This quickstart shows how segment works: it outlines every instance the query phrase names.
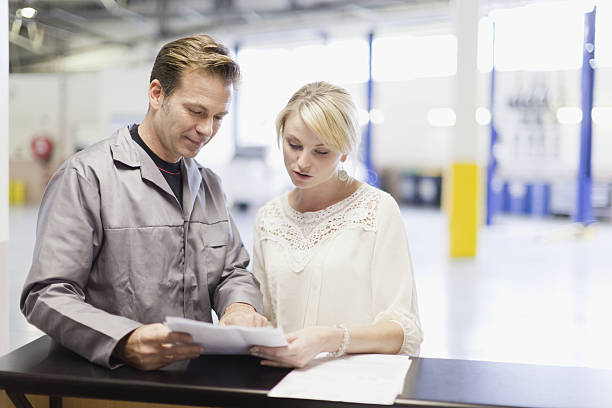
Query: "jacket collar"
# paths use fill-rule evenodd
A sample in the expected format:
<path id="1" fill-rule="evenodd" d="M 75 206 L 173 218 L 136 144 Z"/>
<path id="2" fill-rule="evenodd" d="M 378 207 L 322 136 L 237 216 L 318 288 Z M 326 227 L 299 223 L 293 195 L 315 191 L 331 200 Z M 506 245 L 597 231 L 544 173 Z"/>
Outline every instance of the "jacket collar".
<path id="1" fill-rule="evenodd" d="M 193 159 L 185 159 L 184 156 L 181 160 L 181 171 L 183 179 L 183 212 L 186 220 L 188 218 L 192 210 L 202 182 L 203 181 L 201 172 L 202 166 Z M 202 200 L 204 200 L 204 195 L 202 195 Z M 203 201 L 202 206 L 206 205 Z"/>
<path id="2" fill-rule="evenodd" d="M 174 193 L 153 161 L 149 156 L 132 138 L 127 127 L 124 127 L 115 132 L 110 144 L 113 160 L 133 168 L 140 168 L 141 177 L 149 181 L 173 197 Z M 189 159 L 181 158 L 181 169 L 183 180 L 183 214 L 187 217 L 190 215 L 202 181 L 201 168 L 203 167 L 193 159 Z"/>

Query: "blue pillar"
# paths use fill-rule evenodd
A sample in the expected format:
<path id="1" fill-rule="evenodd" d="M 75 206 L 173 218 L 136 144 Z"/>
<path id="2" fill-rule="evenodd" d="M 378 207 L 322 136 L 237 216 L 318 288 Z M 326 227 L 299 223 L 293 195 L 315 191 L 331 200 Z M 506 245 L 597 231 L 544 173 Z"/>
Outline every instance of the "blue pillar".
<path id="1" fill-rule="evenodd" d="M 489 162 L 487 168 L 487 182 L 486 201 L 487 205 L 486 210 L 486 224 L 491 226 L 494 213 L 495 213 L 495 201 L 499 193 L 494 191 L 492 185 L 494 176 L 497 169 L 497 160 L 495 154 L 495 146 L 498 140 L 498 135 L 495 126 L 494 118 L 495 116 L 494 102 L 495 96 L 495 62 L 494 58 L 495 52 L 495 23 L 493 23 L 492 36 L 492 63 L 490 87 L 490 112 L 491 116 L 490 125 L 490 135 L 489 158 Z"/>
<path id="2" fill-rule="evenodd" d="M 367 172 L 367 183 L 374 186 L 379 186 L 378 176 L 373 167 L 372 160 L 372 148 L 371 144 L 372 130 L 372 124 L 371 120 L 368 116 L 368 119 L 362 145 L 364 162 Z M 374 33 L 370 32 L 368 35 L 369 53 L 369 60 L 367 90 L 367 109 L 368 115 L 371 111 L 372 107 L 373 83 L 372 72 L 372 59 L 373 41 Z"/>
<path id="3" fill-rule="evenodd" d="M 582 77 L 581 80 L 582 118 L 580 140 L 580 152 L 577 182 L 577 197 L 574 218 L 575 221 L 588 225 L 593 222 L 591 194 L 592 181 L 591 166 L 592 132 L 592 120 L 591 115 L 593 103 L 594 75 L 594 70 L 592 64 L 595 48 L 595 33 L 596 7 L 590 12 L 585 14 L 585 34 L 583 52 Z"/>

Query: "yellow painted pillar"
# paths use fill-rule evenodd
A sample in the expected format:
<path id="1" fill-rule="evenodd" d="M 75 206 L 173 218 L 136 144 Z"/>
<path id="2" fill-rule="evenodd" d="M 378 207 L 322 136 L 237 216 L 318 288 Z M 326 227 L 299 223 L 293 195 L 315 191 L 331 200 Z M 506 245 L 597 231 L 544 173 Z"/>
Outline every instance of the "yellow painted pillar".
<path id="1" fill-rule="evenodd" d="M 479 191 L 480 179 L 480 173 L 477 157 L 479 149 L 478 126 L 476 119 L 478 75 L 477 64 L 478 34 L 478 27 L 480 12 L 480 0 L 455 0 L 454 5 L 456 34 L 457 38 L 457 68 L 455 92 L 455 104 L 456 120 L 453 150 L 453 162 L 451 168 L 451 195 L 449 204 L 450 252 L 451 257 L 475 257 L 477 252 L 480 197 Z"/>
<path id="2" fill-rule="evenodd" d="M 9 193 L 9 203 L 13 205 L 20 206 L 24 205 L 26 201 L 26 186 L 24 180 L 14 180 L 10 182 Z"/>
<path id="3" fill-rule="evenodd" d="M 476 163 L 467 162 L 469 163 L 454 163 L 452 166 L 452 175 L 450 219 L 450 231 L 451 243 L 450 247 L 451 257 L 474 257 L 477 251 L 479 216 L 479 187 L 480 183 L 479 176 L 480 170 Z"/>

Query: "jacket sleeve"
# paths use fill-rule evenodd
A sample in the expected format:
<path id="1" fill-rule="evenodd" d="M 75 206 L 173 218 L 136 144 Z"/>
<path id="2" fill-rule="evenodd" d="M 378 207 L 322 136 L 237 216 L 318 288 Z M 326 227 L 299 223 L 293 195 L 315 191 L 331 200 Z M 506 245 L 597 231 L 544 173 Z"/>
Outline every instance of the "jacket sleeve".
<path id="1" fill-rule="evenodd" d="M 228 235 L 228 246 L 225 258 L 225 266 L 219 283 L 215 289 L 213 298 L 214 308 L 221 318 L 226 308 L 231 304 L 237 302 L 249 304 L 254 307 L 257 312 L 262 313 L 262 296 L 259 288 L 259 284 L 252 273 L 247 269 L 250 259 L 248 254 L 240 238 L 239 232 L 231 215 L 228 209 L 228 218 L 229 222 Z"/>
<path id="2" fill-rule="evenodd" d="M 415 356 L 419 354 L 420 346 L 423 338 L 418 311 L 417 296 L 410 253 L 407 239 L 398 205 L 389 194 L 383 193 L 380 200 L 377 215 L 377 223 L 375 243 L 371 263 L 372 295 L 376 315 L 375 323 L 386 320 L 396 322 L 404 331 L 404 340 L 400 353 L 407 354 Z"/>
<path id="3" fill-rule="evenodd" d="M 90 272 L 103 243 L 104 236 L 100 215 L 100 197 L 96 181 L 87 179 L 78 168 L 64 165 L 51 179 L 46 189 L 40 206 L 32 265 L 21 294 L 20 307 L 27 320 L 63 345 L 91 361 L 111 368 L 111 354 L 118 341 L 141 324 L 126 318 L 110 314 L 87 303 L 85 290 Z"/>

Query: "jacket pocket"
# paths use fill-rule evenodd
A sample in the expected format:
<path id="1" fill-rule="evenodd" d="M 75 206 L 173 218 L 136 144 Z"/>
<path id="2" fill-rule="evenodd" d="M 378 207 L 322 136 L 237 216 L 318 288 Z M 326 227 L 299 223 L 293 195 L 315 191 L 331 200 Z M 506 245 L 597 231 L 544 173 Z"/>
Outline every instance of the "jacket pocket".
<path id="1" fill-rule="evenodd" d="M 226 221 L 222 221 L 212 224 L 202 224 L 202 236 L 204 247 L 217 248 L 227 246 L 229 241 L 229 223 Z"/>
<path id="2" fill-rule="evenodd" d="M 221 221 L 211 224 L 198 223 L 191 226 L 191 232 L 196 234 L 197 238 L 193 241 L 200 243 L 193 249 L 197 255 L 195 261 L 197 265 L 196 270 L 205 271 L 205 280 L 209 290 L 209 294 L 212 298 L 216 287 L 220 282 L 226 266 L 226 256 L 230 239 L 229 232 L 229 221 Z"/>

